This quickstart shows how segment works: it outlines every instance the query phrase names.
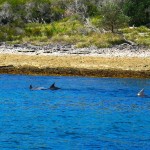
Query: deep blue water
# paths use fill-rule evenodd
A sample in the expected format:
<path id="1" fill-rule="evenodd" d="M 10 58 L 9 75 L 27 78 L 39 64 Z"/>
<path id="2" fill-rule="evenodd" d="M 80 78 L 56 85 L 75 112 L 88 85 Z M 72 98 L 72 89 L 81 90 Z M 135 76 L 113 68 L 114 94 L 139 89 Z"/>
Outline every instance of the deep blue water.
<path id="1" fill-rule="evenodd" d="M 150 96 L 150 79 L 128 79 L 106 78 L 90 78 L 76 77 L 34 76 L 12 75 L 0 75 L 0 150 L 51 150 L 49 149 L 58 150 L 150 150 L 150 98 L 142 98 L 135 96 L 140 89 L 145 88 L 146 94 Z M 61 90 L 53 91 L 48 90 L 42 91 L 30 91 L 28 85 L 49 87 L 54 81 L 57 86 L 62 88 Z"/>

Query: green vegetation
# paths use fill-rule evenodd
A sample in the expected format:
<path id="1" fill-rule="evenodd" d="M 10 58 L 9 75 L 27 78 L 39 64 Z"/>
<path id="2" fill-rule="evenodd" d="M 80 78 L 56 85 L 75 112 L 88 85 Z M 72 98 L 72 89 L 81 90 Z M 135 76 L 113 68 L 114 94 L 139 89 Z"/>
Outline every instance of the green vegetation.
<path id="1" fill-rule="evenodd" d="M 86 47 L 90 46 L 105 47 L 109 47 L 115 44 L 119 44 L 124 42 L 122 36 L 118 34 L 118 30 L 122 32 L 128 40 L 134 41 L 135 43 L 145 45 L 150 47 L 150 29 L 144 26 L 150 22 L 150 1 L 145 0 L 141 2 L 140 0 L 124 0 L 126 1 L 118 0 L 101 1 L 93 0 L 8 0 L 0 0 L 0 42 L 19 43 L 24 43 L 29 42 L 33 44 L 38 44 L 57 43 L 67 43 L 74 44 L 78 47 Z M 140 26 L 131 29 L 127 26 L 133 25 Z"/>
<path id="2" fill-rule="evenodd" d="M 130 25 L 132 25 L 139 26 L 144 25 L 148 23 L 150 23 L 150 0 L 126 0 L 123 6 L 124 8 L 124 13 L 130 17 Z"/>
<path id="3" fill-rule="evenodd" d="M 9 41 L 9 43 L 24 43 L 29 42 L 37 45 L 51 43 L 67 43 L 74 44 L 78 47 L 87 47 L 93 45 L 93 46 L 102 47 L 108 47 L 113 45 L 114 44 L 119 43 L 117 44 L 122 43 L 122 41 L 121 36 L 111 33 L 105 33 L 101 34 L 85 30 L 85 27 L 78 21 L 73 21 L 67 20 L 69 21 L 64 20 L 66 21 L 57 22 L 50 24 L 44 24 L 34 23 L 28 24 L 23 28 L 25 29 L 19 28 L 11 28 L 4 26 L 1 27 L 0 37 L 1 41 Z"/>
<path id="4" fill-rule="evenodd" d="M 127 24 L 129 21 L 129 17 L 125 15 L 124 14 L 122 10 L 119 6 L 119 4 L 111 2 L 109 2 L 103 5 L 101 10 L 102 12 L 103 17 L 102 19 L 102 23 L 105 28 L 105 29 L 112 30 L 110 31 L 114 32 L 114 30 L 119 28 L 122 27 L 127 26 Z"/>
<path id="5" fill-rule="evenodd" d="M 145 45 L 150 47 L 150 29 L 143 26 L 135 28 L 126 28 L 122 29 L 122 31 L 127 39 L 132 41 L 140 45 Z"/>

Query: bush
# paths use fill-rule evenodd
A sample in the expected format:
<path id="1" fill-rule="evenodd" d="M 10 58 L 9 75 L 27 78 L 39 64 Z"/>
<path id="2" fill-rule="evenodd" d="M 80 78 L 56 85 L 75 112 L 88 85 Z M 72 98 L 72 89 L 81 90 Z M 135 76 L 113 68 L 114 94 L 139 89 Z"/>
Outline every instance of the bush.
<path id="1" fill-rule="evenodd" d="M 54 34 L 54 30 L 53 29 L 49 27 L 45 27 L 44 31 L 46 36 L 48 37 L 52 37 Z"/>
<path id="2" fill-rule="evenodd" d="M 122 10 L 119 6 L 119 3 L 109 2 L 107 2 L 102 6 L 101 11 L 101 15 L 103 16 L 102 21 L 102 23 L 105 29 L 110 30 L 113 32 L 114 32 L 114 30 L 119 28 L 124 27 L 128 25 L 129 17 L 125 15 L 124 14 Z"/>
<path id="3" fill-rule="evenodd" d="M 120 30 L 122 31 L 126 38 L 127 39 L 132 41 L 140 45 L 145 45 L 150 47 L 150 29 L 146 27 L 142 26 L 140 27 L 131 28 L 127 28 Z"/>
<path id="4" fill-rule="evenodd" d="M 143 25 L 147 25 L 145 24 L 150 23 L 150 0 L 126 0 L 124 6 L 124 10 L 125 14 L 129 16 L 130 18 L 130 25 L 140 26 Z"/>

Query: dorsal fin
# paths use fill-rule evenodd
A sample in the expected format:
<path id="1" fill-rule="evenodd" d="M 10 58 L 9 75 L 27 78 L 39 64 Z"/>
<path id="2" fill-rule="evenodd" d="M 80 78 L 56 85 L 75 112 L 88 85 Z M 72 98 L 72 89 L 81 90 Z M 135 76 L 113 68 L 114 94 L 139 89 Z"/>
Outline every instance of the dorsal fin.
<path id="1" fill-rule="evenodd" d="M 139 91 L 137 95 L 140 96 L 144 96 L 144 89 L 140 90 L 142 91 Z"/>
<path id="2" fill-rule="evenodd" d="M 29 87 L 31 90 L 33 88 L 31 84 Z"/>
<path id="3" fill-rule="evenodd" d="M 54 88 L 55 86 L 55 81 L 50 87 L 50 88 Z"/>

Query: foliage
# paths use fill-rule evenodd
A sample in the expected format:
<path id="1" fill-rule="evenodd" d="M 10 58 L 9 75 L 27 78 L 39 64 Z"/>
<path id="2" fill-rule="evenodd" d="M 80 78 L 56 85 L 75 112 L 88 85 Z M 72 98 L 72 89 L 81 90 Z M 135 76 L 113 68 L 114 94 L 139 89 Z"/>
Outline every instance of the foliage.
<path id="1" fill-rule="evenodd" d="M 102 19 L 102 23 L 106 29 L 110 29 L 113 33 L 114 31 L 114 30 L 124 26 L 127 25 L 127 24 L 129 20 L 128 16 L 124 15 L 122 10 L 119 6 L 119 4 L 111 2 L 108 2 L 104 4 L 101 9 L 101 13 L 103 17 Z"/>
<path id="2" fill-rule="evenodd" d="M 108 47 L 114 44 L 118 44 L 123 42 L 123 38 L 118 35 L 113 33 L 101 33 L 95 31 L 111 30 L 113 32 L 121 28 L 128 26 L 128 22 L 130 22 L 130 25 L 144 25 L 150 22 L 150 0 L 124 0 L 126 1 L 118 0 L 110 0 L 106 1 L 94 0 L 0 0 L 0 42 L 6 41 L 12 43 L 31 42 L 35 44 L 40 43 L 61 42 L 74 44 L 79 47 L 89 46 L 94 45 L 98 47 Z M 149 29 L 143 26 L 133 29 L 127 28 L 121 30 L 125 35 L 127 39 L 131 40 L 139 44 L 149 45 L 150 37 Z M 93 28 L 99 30 L 92 30 Z"/>
<path id="3" fill-rule="evenodd" d="M 97 28 L 103 27 L 102 26 L 102 16 L 95 16 L 97 17 L 92 17 L 91 19 L 91 23 Z"/>
<path id="4" fill-rule="evenodd" d="M 16 22 L 16 21 L 26 23 L 36 22 L 41 23 L 48 23 L 62 19 L 65 12 L 65 4 L 58 0 L 54 1 L 50 0 L 12 0 L 6 1 L 8 0 L 2 0 L 4 1 L 0 3 L 0 24 L 8 24 Z M 66 1 L 68 0 L 64 0 Z"/>
<path id="5" fill-rule="evenodd" d="M 120 24 L 124 24 L 123 21 L 124 19 L 124 22 L 128 23 L 128 19 L 127 16 L 132 18 L 130 20 L 130 25 L 144 25 L 150 22 L 150 0 L 124 0 L 126 1 L 118 0 L 101 1 L 95 0 L 1 0 L 0 3 L 0 24 L 7 24 L 14 23 L 15 21 L 16 24 L 36 22 L 41 23 L 50 23 L 54 21 L 58 21 L 65 18 L 69 16 L 70 17 L 74 15 L 77 15 L 84 20 L 86 18 L 93 17 L 104 16 L 103 23 L 104 21 L 107 25 L 108 24 L 107 20 L 111 19 L 111 21 L 112 21 L 116 24 L 115 27 L 119 28 L 118 23 L 119 25 L 118 21 L 122 23 Z M 115 16 L 115 20 L 112 20 L 113 17 L 114 18 Z M 101 11 L 101 7 L 102 5 L 102 9 Z"/>
<path id="6" fill-rule="evenodd" d="M 32 23 L 28 24 L 23 28 L 25 29 L 17 28 L 12 28 L 8 26 L 1 26 L 0 29 L 2 31 L 0 35 L 0 41 L 8 41 L 12 43 L 24 42 L 23 43 L 29 42 L 33 44 L 50 43 L 57 43 L 59 42 L 68 44 L 73 44 L 77 46 L 78 47 L 86 47 L 91 46 L 91 44 L 98 47 L 107 47 L 111 46 L 115 43 L 121 43 L 123 42 L 121 37 L 115 34 L 110 33 L 98 34 L 100 33 L 90 32 L 86 35 L 79 29 L 83 28 L 86 30 L 83 24 L 82 25 L 79 21 L 75 21 L 66 20 L 59 22 L 55 22 L 51 24 L 46 24 Z M 21 32 L 17 31 L 20 29 L 21 31 Z"/>
<path id="7" fill-rule="evenodd" d="M 138 26 L 143 25 L 144 25 L 150 22 L 150 0 L 126 0 L 124 6 L 124 11 L 126 14 L 127 15 L 131 18 L 130 23 L 132 25 Z"/>
<path id="8" fill-rule="evenodd" d="M 138 44 L 141 45 L 145 45 L 149 47 L 150 47 L 150 29 L 143 26 L 139 27 L 131 28 L 126 28 L 121 30 L 124 34 L 126 38 L 127 39 L 133 41 Z"/>
<path id="9" fill-rule="evenodd" d="M 21 38 L 21 34 L 24 34 L 19 32 L 18 33 L 18 28 L 12 28 L 8 26 L 1 26 L 0 29 L 0 42 L 6 41 L 10 41 L 17 40 Z"/>

